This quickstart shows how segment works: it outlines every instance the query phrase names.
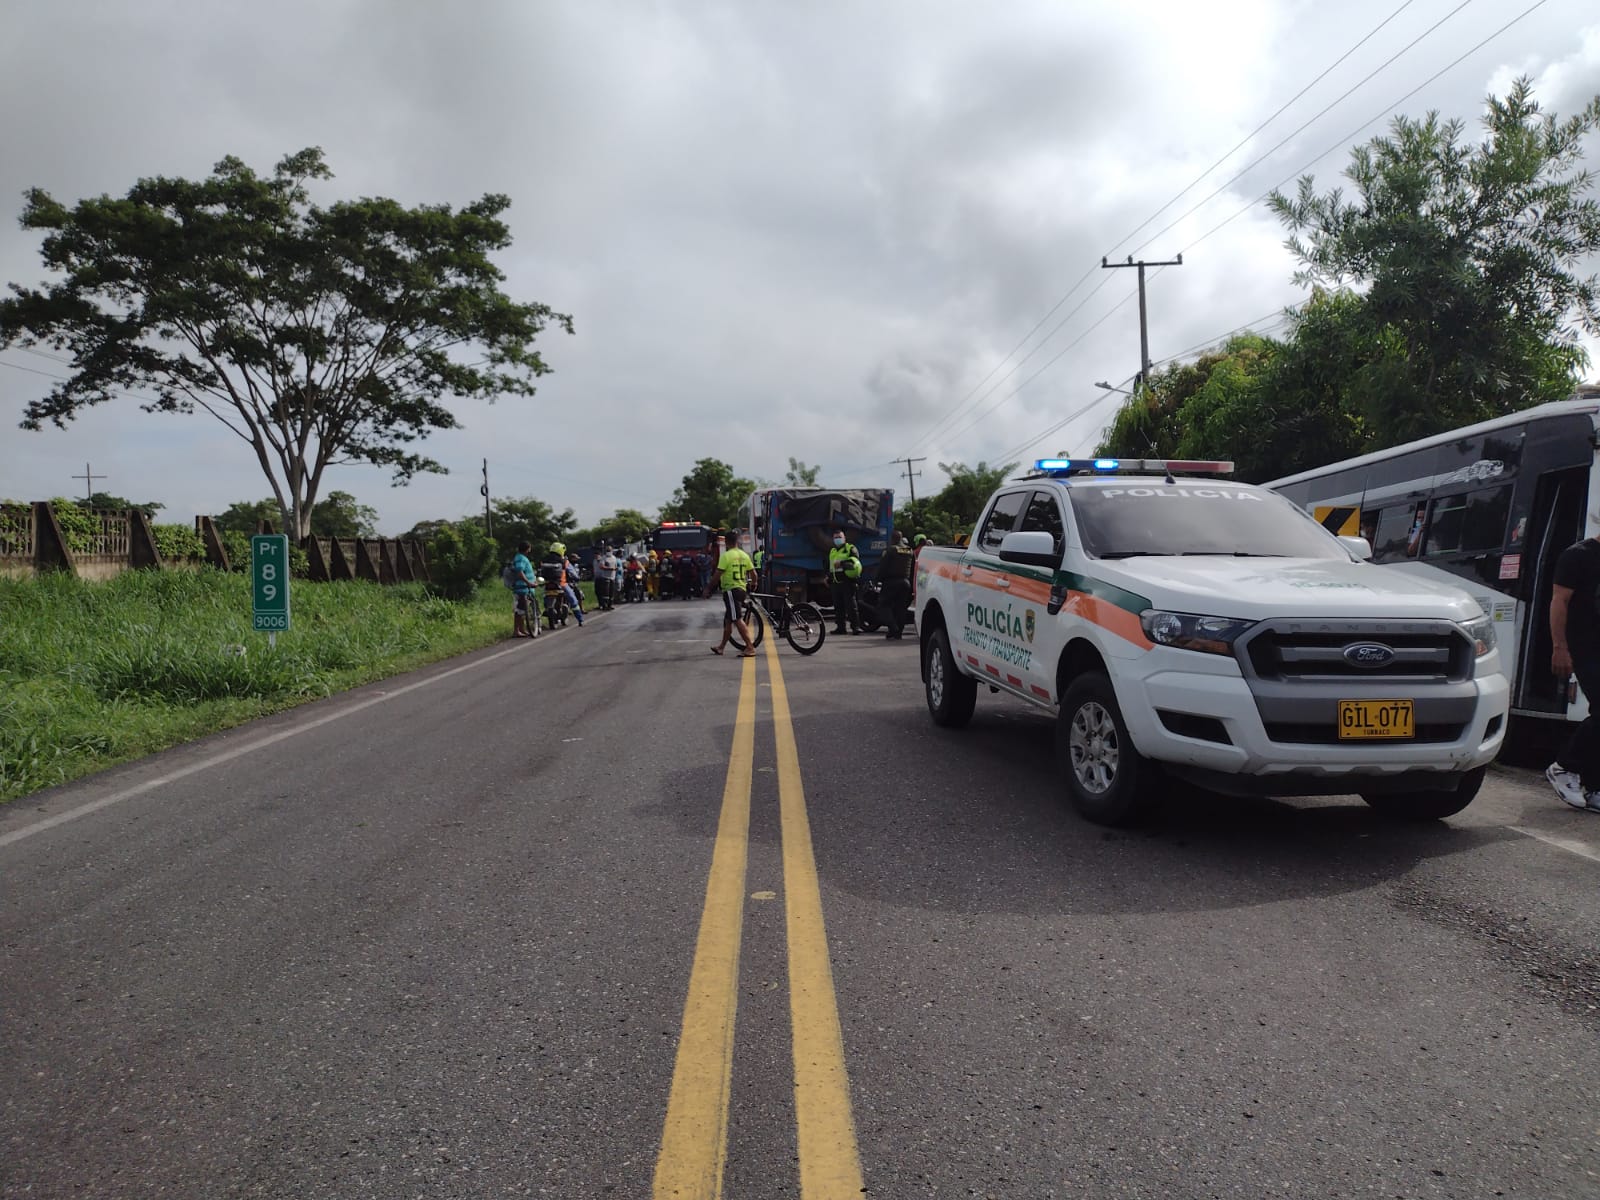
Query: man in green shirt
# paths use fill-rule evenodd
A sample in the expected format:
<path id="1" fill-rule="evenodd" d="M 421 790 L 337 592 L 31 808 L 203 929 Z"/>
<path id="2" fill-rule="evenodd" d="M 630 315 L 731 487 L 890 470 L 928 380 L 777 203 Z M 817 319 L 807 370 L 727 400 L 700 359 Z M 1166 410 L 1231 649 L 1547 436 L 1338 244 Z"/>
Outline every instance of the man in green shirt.
<path id="1" fill-rule="evenodd" d="M 716 547 L 716 569 L 725 607 L 722 637 L 720 642 L 710 650 L 720 657 L 736 629 L 744 648 L 738 657 L 754 657 L 756 653 L 748 626 L 741 615 L 747 596 L 746 585 L 755 567 L 749 554 L 741 548 L 728 549 L 724 538 L 718 537 Z"/>

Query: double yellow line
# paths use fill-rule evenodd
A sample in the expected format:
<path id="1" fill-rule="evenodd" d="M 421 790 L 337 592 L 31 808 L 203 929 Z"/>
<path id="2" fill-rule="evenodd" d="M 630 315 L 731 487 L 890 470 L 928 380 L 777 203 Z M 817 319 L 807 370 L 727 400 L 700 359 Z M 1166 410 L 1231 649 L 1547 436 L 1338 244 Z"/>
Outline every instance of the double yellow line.
<path id="1" fill-rule="evenodd" d="M 720 1197 L 726 1157 L 754 759 L 755 713 L 755 659 L 744 662 L 732 748 L 654 1184 L 655 1200 L 713 1200 Z M 774 639 L 769 637 L 765 647 L 771 685 L 781 826 L 801 1200 L 858 1200 L 864 1189 L 852 1115 L 841 1030 L 823 920 L 820 891 L 788 699 Z"/>

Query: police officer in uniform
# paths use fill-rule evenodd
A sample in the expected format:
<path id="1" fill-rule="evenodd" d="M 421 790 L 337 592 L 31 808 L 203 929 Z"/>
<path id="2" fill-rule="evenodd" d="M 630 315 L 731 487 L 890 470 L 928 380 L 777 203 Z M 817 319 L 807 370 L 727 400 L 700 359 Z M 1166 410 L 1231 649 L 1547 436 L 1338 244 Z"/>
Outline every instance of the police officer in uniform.
<path id="1" fill-rule="evenodd" d="M 897 534 L 878 565 L 874 579 L 881 585 L 881 603 L 887 630 L 885 637 L 890 640 L 899 640 L 903 637 L 904 615 L 911 599 L 914 555 L 903 534 Z"/>
<path id="2" fill-rule="evenodd" d="M 834 610 L 836 634 L 844 634 L 847 621 L 852 635 L 861 634 L 860 618 L 857 602 L 857 588 L 862 569 L 859 555 L 855 547 L 848 542 L 842 529 L 835 529 L 829 553 L 829 570 L 831 597 Z"/>

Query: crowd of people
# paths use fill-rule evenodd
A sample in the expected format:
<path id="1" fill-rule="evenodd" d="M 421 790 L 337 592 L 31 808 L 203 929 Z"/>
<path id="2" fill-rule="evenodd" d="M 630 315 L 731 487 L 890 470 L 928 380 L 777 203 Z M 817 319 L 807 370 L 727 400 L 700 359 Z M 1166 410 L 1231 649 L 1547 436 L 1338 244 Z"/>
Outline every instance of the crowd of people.
<path id="1" fill-rule="evenodd" d="M 716 590 L 722 593 L 726 607 L 723 640 L 713 652 L 720 654 L 736 630 L 747 647 L 750 639 L 740 616 L 747 594 L 759 580 L 763 557 L 744 533 L 731 549 L 722 535 L 708 550 L 674 552 L 652 548 L 619 551 L 602 542 L 595 552 L 592 567 L 596 609 L 608 612 L 620 603 L 708 597 Z M 524 541 L 506 571 L 514 596 L 514 638 L 537 638 L 543 625 L 565 625 L 570 615 L 581 628 L 586 615 L 577 583 L 582 575 L 579 556 L 557 541 L 536 568 L 531 560 L 532 546 Z M 927 538 L 919 533 L 913 543 L 902 533 L 894 535 L 872 578 L 888 640 L 900 640 L 914 593 L 916 555 Z M 861 556 L 842 528 L 834 530 L 828 558 L 829 583 L 836 633 L 862 634 L 860 594 L 864 574 Z"/>

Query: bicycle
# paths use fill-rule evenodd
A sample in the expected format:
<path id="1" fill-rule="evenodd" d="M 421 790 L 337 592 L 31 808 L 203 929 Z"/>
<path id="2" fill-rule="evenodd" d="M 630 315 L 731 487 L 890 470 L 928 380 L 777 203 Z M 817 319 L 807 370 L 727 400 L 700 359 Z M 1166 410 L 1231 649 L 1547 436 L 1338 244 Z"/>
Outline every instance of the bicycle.
<path id="1" fill-rule="evenodd" d="M 752 592 L 748 594 L 740 614 L 751 634 L 750 644 L 752 648 L 761 646 L 768 623 L 787 640 L 791 647 L 802 655 L 811 655 L 820 650 L 826 637 L 826 622 L 820 608 L 808 602 L 791 603 L 785 594 L 760 594 Z M 742 653 L 746 648 L 735 631 L 730 640 Z"/>

